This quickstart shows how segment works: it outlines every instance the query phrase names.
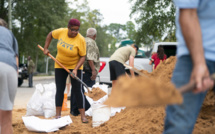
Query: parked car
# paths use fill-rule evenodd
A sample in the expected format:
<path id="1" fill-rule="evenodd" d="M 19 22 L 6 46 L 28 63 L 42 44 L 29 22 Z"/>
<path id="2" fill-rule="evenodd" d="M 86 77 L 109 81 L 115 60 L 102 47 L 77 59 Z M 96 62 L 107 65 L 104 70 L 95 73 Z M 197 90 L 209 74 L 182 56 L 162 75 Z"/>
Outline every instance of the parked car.
<path id="1" fill-rule="evenodd" d="M 27 64 L 20 64 L 19 66 L 18 73 L 19 71 L 18 78 L 18 86 L 21 86 L 23 82 L 23 80 L 28 78 L 28 75 Z"/>
<path id="2" fill-rule="evenodd" d="M 99 81 L 99 83 L 104 83 L 110 85 L 113 83 L 110 81 L 110 77 L 109 64 L 109 57 L 100 57 L 100 70 L 98 74 L 97 81 Z M 177 45 L 177 43 L 175 42 L 158 42 L 160 43 L 155 43 L 151 53 L 153 52 L 157 52 L 158 46 L 161 45 L 163 46 L 165 54 L 167 55 L 167 58 L 171 56 L 172 56 L 176 55 Z M 146 55 L 139 56 L 141 55 L 136 55 L 134 61 L 134 67 L 138 69 L 139 70 L 145 70 L 149 72 L 152 72 L 152 65 L 149 65 L 149 57 L 144 56 Z M 125 68 L 126 72 L 128 73 L 130 72 L 129 69 Z M 138 51 L 138 54 L 143 53 Z M 128 65 L 128 62 L 127 63 Z"/>
<path id="3" fill-rule="evenodd" d="M 167 58 L 171 56 L 175 56 L 176 55 L 177 47 L 177 42 L 158 42 L 160 43 L 155 43 L 151 53 L 153 52 L 157 52 L 158 46 L 161 46 L 159 45 L 163 46 L 164 50 L 164 52 L 167 56 Z"/>

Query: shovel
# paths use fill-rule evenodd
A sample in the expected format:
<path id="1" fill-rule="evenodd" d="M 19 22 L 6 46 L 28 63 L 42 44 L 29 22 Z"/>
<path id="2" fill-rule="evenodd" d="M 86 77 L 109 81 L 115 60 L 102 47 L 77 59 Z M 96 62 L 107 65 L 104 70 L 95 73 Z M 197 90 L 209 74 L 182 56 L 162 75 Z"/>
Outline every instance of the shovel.
<path id="1" fill-rule="evenodd" d="M 114 107 L 119 107 L 124 106 L 128 107 L 145 106 L 153 106 L 171 104 L 181 104 L 183 101 L 183 97 L 182 95 L 187 92 L 190 91 L 194 90 L 197 84 L 193 82 L 181 87 L 176 90 L 173 84 L 166 84 L 149 77 L 137 77 L 134 79 L 125 76 L 120 78 L 119 78 L 115 86 L 116 90 L 110 95 L 108 99 L 104 104 L 107 105 Z M 213 80 L 215 80 L 215 74 L 213 74 L 209 77 Z"/>
<path id="2" fill-rule="evenodd" d="M 183 94 L 184 93 L 190 91 L 191 91 L 196 88 L 196 82 L 193 82 L 189 83 L 179 88 L 178 91 Z M 211 75 L 210 78 L 211 80 L 215 81 L 215 73 Z"/>
<path id="3" fill-rule="evenodd" d="M 124 64 L 125 67 L 132 70 L 138 74 L 142 76 L 147 77 L 146 75 L 141 72 L 137 69 L 126 64 Z"/>
<path id="4" fill-rule="evenodd" d="M 190 82 L 192 83 L 189 83 L 185 85 L 178 89 L 179 92 L 183 94 L 184 93 L 192 90 L 196 88 L 196 83 L 194 82 Z M 147 77 L 146 75 L 141 72 L 137 69 L 126 64 L 124 64 L 125 68 L 126 66 L 127 68 L 132 70 L 142 76 Z M 211 75 L 210 78 L 215 81 L 215 73 Z"/>
<path id="5" fill-rule="evenodd" d="M 59 65 L 69 73 L 71 77 L 75 78 L 77 80 L 81 83 L 87 88 L 89 94 L 91 92 L 88 86 L 81 80 L 76 76 L 73 74 L 75 73 L 73 73 L 68 69 L 65 67 L 56 59 L 49 53 L 48 52 L 48 56 L 51 58 Z M 38 46 L 43 52 L 44 50 L 44 48 L 39 45 Z"/>

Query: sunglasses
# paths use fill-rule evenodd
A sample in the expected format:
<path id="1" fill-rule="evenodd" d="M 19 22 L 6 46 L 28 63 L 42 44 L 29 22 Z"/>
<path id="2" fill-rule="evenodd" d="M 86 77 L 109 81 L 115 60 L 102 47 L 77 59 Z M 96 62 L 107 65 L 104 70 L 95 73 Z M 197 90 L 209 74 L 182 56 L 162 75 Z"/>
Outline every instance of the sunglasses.
<path id="1" fill-rule="evenodd" d="M 73 32 L 79 32 L 79 29 L 73 29 L 69 27 L 69 29 Z"/>

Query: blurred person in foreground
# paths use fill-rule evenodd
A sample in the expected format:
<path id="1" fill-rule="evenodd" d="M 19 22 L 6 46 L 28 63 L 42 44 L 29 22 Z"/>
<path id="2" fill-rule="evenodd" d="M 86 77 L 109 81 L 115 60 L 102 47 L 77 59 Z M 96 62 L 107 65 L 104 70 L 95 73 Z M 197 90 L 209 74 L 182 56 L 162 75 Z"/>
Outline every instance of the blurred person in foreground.
<path id="1" fill-rule="evenodd" d="M 98 47 L 95 41 L 96 39 L 97 32 L 95 28 L 88 28 L 87 32 L 86 33 L 86 37 L 85 39 L 87 48 L 86 51 L 86 58 L 84 63 L 84 67 L 83 72 L 84 70 L 83 77 L 83 81 L 88 87 L 92 87 L 95 83 L 95 80 L 100 68 L 99 51 Z M 75 116 L 79 114 L 79 113 L 75 99 L 75 97 L 72 93 L 71 98 L 72 102 L 71 104 L 70 113 Z M 90 104 L 86 102 L 86 107 L 90 107 Z"/>
<path id="2" fill-rule="evenodd" d="M 4 20 L 0 18 L 0 56 L 0 105 L 0 134 L 11 134 L 13 133 L 12 124 L 12 111 L 14 103 L 14 101 L 17 89 L 18 75 L 18 44 L 16 39 L 11 31 L 7 29 L 7 24 Z"/>
<path id="3" fill-rule="evenodd" d="M 164 52 L 163 46 L 159 45 L 161 46 L 158 46 L 158 48 L 157 53 L 152 54 L 149 64 L 152 65 L 154 62 L 153 69 L 153 70 L 156 69 L 156 68 L 160 62 L 161 61 L 167 60 L 166 59 L 167 57 L 165 53 Z"/>
<path id="4" fill-rule="evenodd" d="M 111 56 L 109 61 L 110 75 L 110 79 L 112 82 L 112 91 L 114 91 L 115 85 L 116 82 L 119 76 L 124 75 L 126 74 L 125 69 L 124 63 L 125 64 L 129 59 L 129 66 L 134 67 L 134 58 L 136 55 L 138 51 L 139 47 L 137 45 L 133 44 L 130 46 L 126 46 L 118 48 Z M 130 73 L 133 78 L 135 75 L 133 70 L 130 70 Z"/>
<path id="5" fill-rule="evenodd" d="M 190 1 L 184 0 L 173 0 L 177 8 L 176 24 L 177 28 L 176 34 L 178 42 L 177 55 L 177 61 L 174 72 L 173 71 L 172 81 L 175 85 L 177 89 L 178 88 L 191 82 L 196 82 L 196 88 L 192 91 L 183 94 L 183 104 L 179 105 L 173 105 L 167 106 L 166 110 L 166 114 L 164 130 L 163 134 L 191 134 L 193 130 L 194 126 L 200 110 L 208 89 L 214 86 L 214 82 L 208 77 L 215 72 L 215 13 L 215 0 L 194 0 Z"/>
<path id="6" fill-rule="evenodd" d="M 35 66 L 35 65 L 31 57 L 32 56 L 28 56 L 28 72 L 29 78 L 28 79 L 29 83 L 29 87 L 33 87 L 33 74 Z"/>
<path id="7" fill-rule="evenodd" d="M 46 56 L 49 52 L 48 48 L 50 44 L 50 43 L 53 38 L 58 40 L 57 47 L 57 54 L 56 59 L 76 76 L 81 80 L 82 80 L 83 76 L 82 72 L 83 68 L 83 64 L 85 60 L 86 50 L 86 43 L 84 38 L 79 32 L 80 25 L 80 21 L 76 19 L 70 19 L 68 23 L 68 27 L 66 28 L 60 28 L 52 31 L 47 35 L 44 48 L 44 53 Z M 55 100 L 56 104 L 56 118 L 60 118 L 61 116 L 61 112 L 64 95 L 64 92 L 66 84 L 66 79 L 69 73 L 65 70 L 55 62 L 55 76 L 56 90 L 57 88 Z M 79 112 L 81 113 L 81 119 L 82 123 L 88 123 L 88 121 L 85 115 L 85 107 L 84 94 L 82 88 L 83 87 L 81 83 L 74 78 L 70 76 L 71 80 L 72 90 L 71 92 L 76 96 L 76 100 Z"/>

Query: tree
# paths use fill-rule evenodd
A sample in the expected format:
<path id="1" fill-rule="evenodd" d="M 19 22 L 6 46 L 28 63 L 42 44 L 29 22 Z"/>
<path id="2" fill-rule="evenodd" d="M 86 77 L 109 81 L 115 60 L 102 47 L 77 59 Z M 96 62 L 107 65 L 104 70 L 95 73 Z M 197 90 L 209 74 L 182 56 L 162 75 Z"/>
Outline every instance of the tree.
<path id="1" fill-rule="evenodd" d="M 114 37 L 116 38 L 117 42 L 119 42 L 123 39 L 127 37 L 126 34 L 126 26 L 121 24 L 115 23 L 111 23 L 107 28 L 108 33 Z"/>
<path id="2" fill-rule="evenodd" d="M 97 35 L 96 42 L 98 46 L 100 52 L 100 56 L 109 56 L 112 54 L 112 50 L 108 51 L 108 45 L 110 44 L 112 45 L 116 43 L 114 37 L 106 32 L 107 30 L 107 26 L 101 26 L 101 21 L 102 23 L 103 18 L 102 14 L 97 10 L 91 10 L 88 4 L 87 0 L 83 0 L 85 1 L 81 4 L 77 1 L 74 0 L 71 2 L 75 8 L 70 9 L 70 18 L 75 18 L 79 19 L 81 23 L 80 32 L 83 36 L 86 36 L 86 32 L 88 28 L 92 27 L 96 29 L 97 31 Z"/>
<path id="3" fill-rule="evenodd" d="M 0 18 L 5 19 L 3 20 L 8 21 L 8 0 L 0 0 Z"/>
<path id="4" fill-rule="evenodd" d="M 126 21 L 126 27 L 125 25 L 126 29 L 125 27 L 127 34 L 127 38 L 133 40 L 135 40 L 136 36 L 136 32 L 134 23 L 132 21 L 128 21 L 127 23 Z"/>
<path id="5" fill-rule="evenodd" d="M 39 59 L 35 57 L 44 58 L 45 56 L 37 47 L 38 43 L 42 45 L 45 43 L 45 39 L 47 34 L 51 31 L 66 24 L 65 18 L 67 15 L 68 8 L 66 3 L 65 0 L 46 1 L 42 0 L 14 0 L 15 3 L 13 9 L 13 19 L 16 24 L 13 24 L 13 31 L 18 41 L 19 47 L 19 54 L 20 56 L 24 55 L 26 57 L 29 55 L 33 57 L 35 59 Z"/>
<path id="6" fill-rule="evenodd" d="M 132 11 L 130 15 L 136 15 L 139 17 L 135 19 L 137 24 L 139 25 L 139 28 L 137 32 L 136 41 L 138 43 L 142 43 L 149 44 L 153 42 L 153 41 L 162 40 L 167 34 L 166 39 L 170 41 L 174 41 L 176 40 L 175 35 L 175 8 L 173 3 L 172 0 L 130 0 L 130 2 L 133 2 Z"/>

